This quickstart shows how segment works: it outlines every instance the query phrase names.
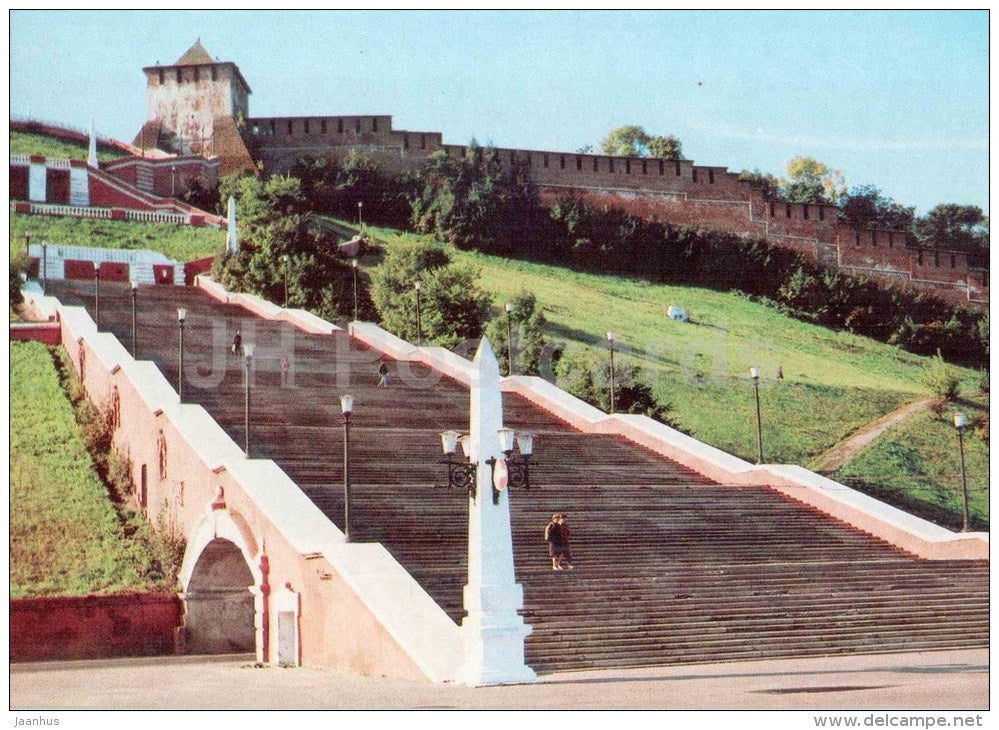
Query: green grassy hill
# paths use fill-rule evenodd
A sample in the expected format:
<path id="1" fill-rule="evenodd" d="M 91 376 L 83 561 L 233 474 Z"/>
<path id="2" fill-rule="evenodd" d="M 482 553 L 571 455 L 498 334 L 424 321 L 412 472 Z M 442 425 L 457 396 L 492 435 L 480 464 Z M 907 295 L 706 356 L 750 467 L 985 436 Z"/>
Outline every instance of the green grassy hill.
<path id="1" fill-rule="evenodd" d="M 31 233 L 33 242 L 44 240 L 50 243 L 123 249 L 148 249 L 158 251 L 173 259 L 183 262 L 218 254 L 225 246 L 225 232 L 215 228 L 202 228 L 162 223 L 145 223 L 20 214 L 11 213 L 9 218 L 10 254 L 24 251 L 26 233 Z"/>
<path id="2" fill-rule="evenodd" d="M 125 592 L 135 590 L 170 590 L 174 588 L 152 546 L 159 543 L 148 524 L 139 520 L 123 521 L 93 465 L 71 405 L 60 383 L 50 350 L 37 342 L 10 344 L 10 597 Z"/>
<path id="3" fill-rule="evenodd" d="M 88 159 L 88 145 L 56 138 L 41 134 L 26 132 L 10 131 L 10 155 L 42 155 L 55 158 Z M 99 145 L 98 150 L 98 161 L 108 161 L 127 156 L 127 153 L 116 149 L 110 149 Z"/>
<path id="4" fill-rule="evenodd" d="M 455 259 L 481 269 L 481 285 L 494 296 L 494 316 L 502 316 L 502 305 L 522 289 L 535 293 L 548 321 L 547 336 L 573 348 L 607 349 L 603 334 L 610 329 L 618 334 L 618 348 L 642 366 L 658 400 L 673 404 L 675 421 L 696 438 L 748 460 L 756 460 L 755 407 L 749 366 L 762 366 L 761 392 L 765 459 L 769 462 L 805 464 L 862 426 L 903 405 L 930 395 L 920 380 L 930 360 L 880 342 L 788 318 L 766 303 L 752 301 L 742 294 L 690 287 L 659 285 L 640 280 L 583 273 L 563 268 L 451 249 Z M 844 467 L 865 475 L 864 483 L 915 484 L 903 467 L 881 460 L 868 467 L 850 462 Z M 899 438 L 913 446 L 926 464 L 935 464 L 938 452 L 916 436 L 925 425 L 921 416 L 898 431 L 889 431 L 883 438 Z M 960 486 L 949 467 L 925 467 L 926 474 L 917 480 L 921 487 L 942 493 Z M 400 246 L 426 237 L 380 228 L 368 228 L 378 242 L 387 247 Z M 977 393 L 978 372 L 957 367 L 963 394 Z M 670 305 L 684 306 L 692 320 L 687 323 L 672 322 L 665 313 Z M 956 434 L 942 422 L 933 428 L 940 443 L 956 442 Z M 969 433 L 969 450 L 987 459 L 987 445 Z M 987 500 L 977 501 L 979 518 L 988 520 Z M 978 468 L 977 489 L 984 490 L 983 470 Z M 778 366 L 783 370 L 783 380 L 776 379 Z"/>

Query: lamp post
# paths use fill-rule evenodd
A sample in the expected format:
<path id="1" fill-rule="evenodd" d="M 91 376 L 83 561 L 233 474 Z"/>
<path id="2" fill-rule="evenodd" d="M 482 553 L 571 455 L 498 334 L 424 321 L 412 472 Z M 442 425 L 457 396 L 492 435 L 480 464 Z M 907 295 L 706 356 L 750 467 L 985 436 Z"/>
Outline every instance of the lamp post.
<path id="1" fill-rule="evenodd" d="M 962 531 L 966 533 L 969 529 L 969 502 L 963 441 L 963 431 L 967 424 L 965 414 L 961 412 L 954 413 L 954 424 L 958 431 L 963 499 L 963 518 Z"/>
<path id="2" fill-rule="evenodd" d="M 344 533 L 346 541 L 350 543 L 350 488 L 351 490 L 349 463 L 349 433 L 350 419 L 353 409 L 353 395 L 342 395 L 340 399 L 343 418 L 343 478 L 344 500 Z"/>
<path id="3" fill-rule="evenodd" d="M 30 245 L 31 233 L 26 231 L 25 236 L 25 251 L 26 255 L 30 258 Z"/>
<path id="4" fill-rule="evenodd" d="M 534 434 L 527 432 L 517 433 L 512 429 L 503 427 L 497 430 L 501 450 L 504 455 L 503 459 L 490 458 L 484 462 L 490 466 L 493 490 L 493 504 L 499 504 L 500 494 L 508 488 L 530 488 L 529 470 L 529 459 L 533 452 L 533 444 Z M 448 487 L 465 489 L 472 500 L 476 499 L 476 464 L 455 461 L 456 447 L 459 442 L 466 457 L 470 457 L 469 436 L 461 436 L 457 431 L 449 430 L 440 434 L 445 459 L 442 463 L 447 465 Z M 515 440 L 520 453 L 520 459 L 513 458 Z"/>
<path id="5" fill-rule="evenodd" d="M 175 192 L 176 170 L 176 166 L 172 164 L 171 169 L 171 197 L 175 197 L 176 193 Z"/>
<path id="6" fill-rule="evenodd" d="M 244 451 L 246 458 L 250 458 L 250 379 L 254 347 L 253 343 L 243 344 L 244 364 Z"/>
<path id="7" fill-rule="evenodd" d="M 417 343 L 418 345 L 422 344 L 421 306 L 420 292 L 422 287 L 421 282 L 417 281 L 414 286 L 416 294 L 416 309 L 417 331 Z"/>
<path id="8" fill-rule="evenodd" d="M 514 307 L 512 303 L 509 302 L 504 306 L 507 314 L 508 334 L 508 375 L 514 375 L 513 354 L 512 325 L 512 315 Z"/>
<path id="9" fill-rule="evenodd" d="M 352 259 L 353 293 L 354 315 L 353 320 L 358 321 L 358 289 L 357 285 L 358 281 L 358 260 L 356 257 Z"/>
<path id="10" fill-rule="evenodd" d="M 615 378 L 614 355 L 614 345 L 616 341 L 616 334 L 612 331 L 607 331 L 606 336 L 609 348 L 610 360 L 609 368 L 610 402 L 609 414 L 613 414 L 615 409 Z"/>
<path id="11" fill-rule="evenodd" d="M 99 285 L 100 281 L 99 264 L 95 261 L 94 278 L 94 311 L 95 313 L 94 318 L 96 326 L 99 330 L 100 322 L 99 316 L 100 312 L 100 292 Z"/>
<path id="12" fill-rule="evenodd" d="M 130 281 L 131 293 L 131 341 L 131 353 L 134 360 L 136 358 L 137 348 L 137 294 L 138 284 L 134 281 Z"/>
<path id="13" fill-rule="evenodd" d="M 362 215 L 363 201 L 358 201 L 358 224 L 359 232 L 362 225 Z"/>
<path id="14" fill-rule="evenodd" d="M 762 428 L 761 423 L 761 409 L 759 391 L 759 382 L 761 370 L 757 365 L 750 368 L 750 373 L 753 380 L 756 405 L 757 427 L 757 437 L 758 447 L 757 464 L 763 464 Z"/>
<path id="15" fill-rule="evenodd" d="M 43 294 L 47 294 L 47 242 L 43 240 L 41 245 L 42 249 L 42 280 Z"/>
<path id="16" fill-rule="evenodd" d="M 290 258 L 288 254 L 286 254 L 282 257 L 284 265 L 284 301 L 283 305 L 286 309 L 288 305 L 288 284 L 289 272 Z"/>
<path id="17" fill-rule="evenodd" d="M 184 327 L 187 314 L 187 310 L 183 308 L 177 308 L 177 314 L 179 329 L 179 352 L 178 389 L 178 395 L 181 402 L 183 401 L 183 380 L 184 358 Z"/>

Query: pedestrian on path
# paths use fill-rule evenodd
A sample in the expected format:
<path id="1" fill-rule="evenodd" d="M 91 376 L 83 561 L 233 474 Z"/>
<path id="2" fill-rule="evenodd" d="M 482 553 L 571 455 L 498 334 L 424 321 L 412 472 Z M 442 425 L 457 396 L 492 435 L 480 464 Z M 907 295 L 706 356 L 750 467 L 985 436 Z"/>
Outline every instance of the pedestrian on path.
<path id="1" fill-rule="evenodd" d="M 289 360 L 287 356 L 283 356 L 281 362 L 280 370 L 281 374 L 281 386 L 283 387 L 287 386 L 288 382 L 288 378 L 290 366 Z"/>
<path id="2" fill-rule="evenodd" d="M 573 570 L 570 545 L 570 532 L 564 513 L 553 513 L 551 520 L 546 527 L 544 533 L 545 540 L 548 544 L 549 555 L 552 561 L 552 570 Z"/>
<path id="3" fill-rule="evenodd" d="M 241 352 L 242 340 L 241 333 L 238 328 L 232 341 L 231 349 L 231 353 L 236 356 L 240 356 Z"/>
<path id="4" fill-rule="evenodd" d="M 388 388 L 389 369 L 386 363 L 382 362 L 378 368 L 379 380 L 378 387 Z"/>

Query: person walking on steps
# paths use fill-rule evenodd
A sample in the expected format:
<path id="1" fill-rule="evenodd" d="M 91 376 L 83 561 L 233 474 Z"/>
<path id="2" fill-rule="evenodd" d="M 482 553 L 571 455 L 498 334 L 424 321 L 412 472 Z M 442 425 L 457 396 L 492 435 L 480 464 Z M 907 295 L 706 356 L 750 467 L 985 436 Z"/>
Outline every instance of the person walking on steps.
<path id="1" fill-rule="evenodd" d="M 382 362 L 378 369 L 379 380 L 378 387 L 387 388 L 388 386 L 389 369 L 386 363 Z"/>
<path id="2" fill-rule="evenodd" d="M 241 353 L 241 349 L 242 339 L 240 331 L 238 328 L 232 341 L 231 349 L 231 353 L 236 356 L 239 356 Z"/>
<path id="3" fill-rule="evenodd" d="M 565 521 L 565 513 L 554 513 L 544 532 L 545 540 L 548 544 L 549 555 L 552 561 L 552 570 L 574 570 L 571 561 L 571 552 L 569 542 L 569 528 Z"/>

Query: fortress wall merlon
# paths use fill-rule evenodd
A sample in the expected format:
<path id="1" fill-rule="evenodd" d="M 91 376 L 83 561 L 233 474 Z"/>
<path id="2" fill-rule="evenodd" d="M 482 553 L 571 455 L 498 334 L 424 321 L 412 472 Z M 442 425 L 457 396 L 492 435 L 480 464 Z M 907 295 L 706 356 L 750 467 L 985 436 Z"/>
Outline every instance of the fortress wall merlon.
<path id="1" fill-rule="evenodd" d="M 304 143 L 333 145 L 375 143 L 394 146 L 399 143 L 398 134 L 392 131 L 392 115 L 359 115 L 355 116 L 255 117 L 247 121 L 249 135 L 265 146 L 296 146 Z"/>

